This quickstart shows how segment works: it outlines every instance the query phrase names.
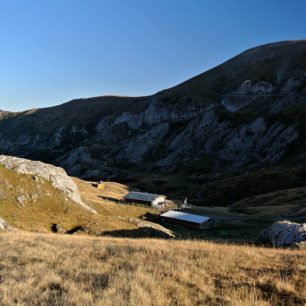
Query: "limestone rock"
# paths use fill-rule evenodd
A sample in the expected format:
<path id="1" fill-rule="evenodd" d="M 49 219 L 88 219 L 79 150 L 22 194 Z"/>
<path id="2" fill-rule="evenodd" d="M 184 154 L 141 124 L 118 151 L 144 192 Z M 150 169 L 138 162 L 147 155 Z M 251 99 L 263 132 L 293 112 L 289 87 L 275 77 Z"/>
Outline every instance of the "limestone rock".
<path id="1" fill-rule="evenodd" d="M 141 233 L 146 233 L 145 237 L 150 237 L 169 238 L 173 238 L 175 237 L 174 233 L 170 230 L 166 228 L 161 225 L 154 222 L 152 222 L 141 220 L 137 218 L 129 218 L 128 221 L 138 227 Z"/>
<path id="2" fill-rule="evenodd" d="M 237 94 L 246 94 L 244 95 L 253 94 L 268 94 L 272 92 L 274 88 L 273 89 L 273 85 L 267 82 L 263 81 L 261 81 L 247 80 L 243 82 L 237 90 Z"/>
<path id="3" fill-rule="evenodd" d="M 13 230 L 12 229 L 12 227 L 6 223 L 4 219 L 0 218 L 0 230 L 9 231 Z"/>
<path id="4" fill-rule="evenodd" d="M 276 247 L 296 247 L 300 244 L 306 243 L 306 223 L 300 224 L 288 221 L 280 221 L 275 223 L 274 223 L 269 227 L 261 232 L 259 235 L 259 242 L 268 244 L 272 245 Z"/>
<path id="5" fill-rule="evenodd" d="M 53 187 L 63 192 L 67 198 L 87 209 L 95 213 L 95 211 L 82 202 L 79 192 L 76 185 L 72 180 L 67 174 L 64 169 L 52 165 L 37 161 L 33 161 L 21 158 L 12 157 L 10 156 L 0 155 L 0 164 L 4 166 L 5 168 L 10 169 L 19 174 L 24 174 L 41 177 L 51 182 Z"/>

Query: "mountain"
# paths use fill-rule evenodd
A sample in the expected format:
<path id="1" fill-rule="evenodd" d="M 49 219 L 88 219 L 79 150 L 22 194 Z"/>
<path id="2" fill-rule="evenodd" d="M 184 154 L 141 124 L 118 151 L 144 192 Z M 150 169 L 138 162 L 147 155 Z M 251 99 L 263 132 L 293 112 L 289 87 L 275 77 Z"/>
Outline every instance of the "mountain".
<path id="1" fill-rule="evenodd" d="M 59 106 L 16 113 L 0 111 L 0 153 L 39 160 L 63 167 L 71 175 L 89 179 L 111 178 L 144 189 L 176 196 L 189 196 L 195 205 L 233 205 L 233 210 L 240 206 L 234 204 L 238 201 L 262 194 L 267 194 L 284 190 L 283 202 L 296 189 L 290 203 L 299 204 L 303 197 L 300 188 L 306 185 L 306 128 L 306 40 L 272 43 L 247 50 L 219 66 L 174 87 L 146 97 L 122 97 L 108 96 L 74 100 Z M 294 214 L 295 210 L 289 209 L 285 213 Z"/>

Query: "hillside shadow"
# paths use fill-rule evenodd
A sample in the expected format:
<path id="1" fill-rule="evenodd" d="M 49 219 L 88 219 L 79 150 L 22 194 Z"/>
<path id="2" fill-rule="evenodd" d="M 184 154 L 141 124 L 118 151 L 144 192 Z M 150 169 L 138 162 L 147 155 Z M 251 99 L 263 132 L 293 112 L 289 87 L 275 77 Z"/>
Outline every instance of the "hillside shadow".
<path id="1" fill-rule="evenodd" d="M 66 234 L 70 234 L 71 235 L 78 232 L 84 232 L 84 230 L 83 226 L 77 226 L 69 230 L 67 230 Z"/>
<path id="2" fill-rule="evenodd" d="M 98 197 L 106 201 L 110 201 L 114 202 L 118 204 L 125 205 L 129 205 L 145 207 L 150 207 L 150 205 L 145 203 L 129 202 L 112 197 L 108 196 L 104 196 L 98 195 Z"/>
<path id="3" fill-rule="evenodd" d="M 159 238 L 168 239 L 173 238 L 164 232 L 153 228 L 144 227 L 146 228 L 141 228 L 129 230 L 120 230 L 108 231 L 103 233 L 102 236 L 118 237 L 125 238 Z"/>

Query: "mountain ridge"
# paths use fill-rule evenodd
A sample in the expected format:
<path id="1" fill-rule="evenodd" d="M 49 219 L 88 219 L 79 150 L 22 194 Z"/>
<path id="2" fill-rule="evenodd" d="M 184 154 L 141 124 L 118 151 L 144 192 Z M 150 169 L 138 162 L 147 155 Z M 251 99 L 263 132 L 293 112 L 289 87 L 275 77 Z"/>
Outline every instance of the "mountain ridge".
<path id="1" fill-rule="evenodd" d="M 180 196 L 186 193 L 196 202 L 206 199 L 210 187 L 216 180 L 221 182 L 224 178 L 237 177 L 237 173 L 262 171 L 264 176 L 267 168 L 276 166 L 280 176 L 290 168 L 299 173 L 305 168 L 306 158 L 303 148 L 306 148 L 304 126 L 306 115 L 306 41 L 289 41 L 269 44 L 249 49 L 218 66 L 173 87 L 150 96 L 138 97 L 123 97 L 107 96 L 84 99 L 75 99 L 57 106 L 18 113 L 6 113 L 0 117 L 0 153 L 40 160 L 64 167 L 69 174 L 88 179 L 96 179 L 114 177 L 119 181 L 155 191 L 165 192 Z M 211 200 L 228 204 L 226 192 L 237 192 L 238 186 L 223 191 Z M 288 188 L 301 187 L 306 181 L 299 176 L 288 182 Z M 250 189 L 249 196 L 256 195 L 255 191 Z M 232 202 L 243 200 L 238 196 Z M 277 191 L 274 187 L 266 192 Z M 152 173 L 151 177 L 147 178 L 147 173 Z"/>

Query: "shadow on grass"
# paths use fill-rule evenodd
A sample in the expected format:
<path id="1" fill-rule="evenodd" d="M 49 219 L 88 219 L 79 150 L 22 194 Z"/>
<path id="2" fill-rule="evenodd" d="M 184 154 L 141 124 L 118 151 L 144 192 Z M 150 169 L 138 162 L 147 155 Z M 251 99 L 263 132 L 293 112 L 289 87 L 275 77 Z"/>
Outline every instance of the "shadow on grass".
<path id="1" fill-rule="evenodd" d="M 173 238 L 164 232 L 153 228 L 145 227 L 142 228 L 129 230 L 120 230 L 108 231 L 103 233 L 102 236 L 120 237 L 129 238 L 159 238 L 168 239 Z"/>
<path id="2" fill-rule="evenodd" d="M 145 203 L 128 202 L 123 200 L 118 199 L 113 197 L 101 196 L 99 195 L 98 197 L 106 201 L 111 201 L 121 205 L 127 205 L 136 206 L 145 207 L 147 208 L 151 206 Z"/>
<path id="3" fill-rule="evenodd" d="M 102 196 L 98 195 L 98 197 L 106 201 L 110 201 L 115 202 L 119 204 L 127 204 L 125 201 L 117 199 L 117 198 L 106 196 Z"/>

